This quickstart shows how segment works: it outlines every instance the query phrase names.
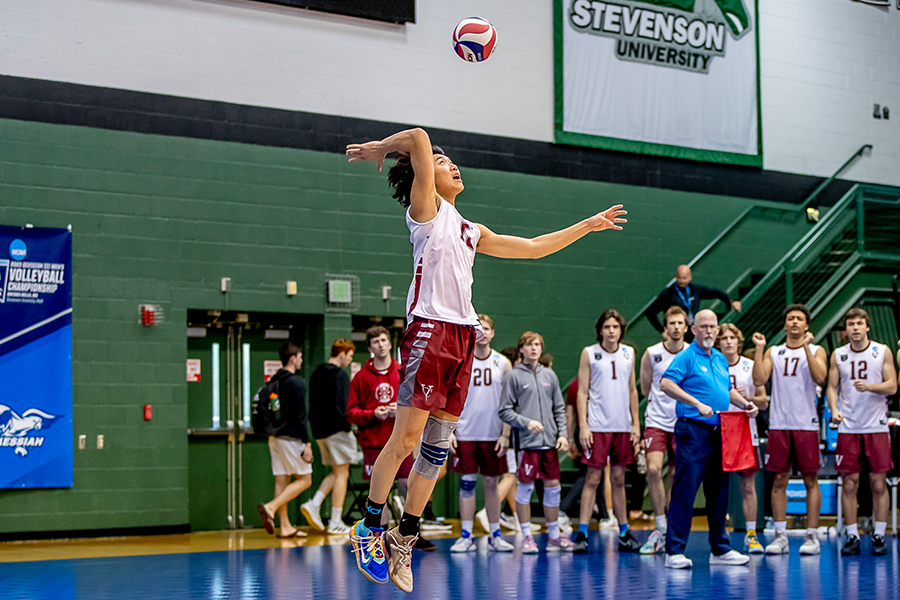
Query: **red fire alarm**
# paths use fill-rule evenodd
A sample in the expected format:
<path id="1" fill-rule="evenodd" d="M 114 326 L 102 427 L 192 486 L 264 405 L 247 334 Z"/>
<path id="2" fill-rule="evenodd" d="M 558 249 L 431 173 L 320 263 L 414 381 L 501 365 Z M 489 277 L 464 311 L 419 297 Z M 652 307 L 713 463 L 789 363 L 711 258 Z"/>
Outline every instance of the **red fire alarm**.
<path id="1" fill-rule="evenodd" d="M 152 416 L 152 405 L 146 403 L 143 407 L 143 417 L 145 421 L 147 421 L 151 420 Z"/>
<path id="2" fill-rule="evenodd" d="M 146 327 L 155 325 L 157 313 L 155 305 L 141 305 L 140 308 L 141 325 Z"/>

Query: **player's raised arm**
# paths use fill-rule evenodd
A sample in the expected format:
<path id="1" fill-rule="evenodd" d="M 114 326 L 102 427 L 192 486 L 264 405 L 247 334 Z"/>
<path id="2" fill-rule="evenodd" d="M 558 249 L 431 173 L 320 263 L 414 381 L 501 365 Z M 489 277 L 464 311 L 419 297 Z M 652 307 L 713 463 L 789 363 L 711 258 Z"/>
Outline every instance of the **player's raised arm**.
<path id="1" fill-rule="evenodd" d="M 434 217 L 437 211 L 436 198 L 437 194 L 434 179 L 434 162 L 436 157 L 433 153 L 430 139 L 426 131 L 420 128 L 415 128 L 399 132 L 380 141 L 372 141 L 361 144 L 349 144 L 346 149 L 346 154 L 349 158 L 349 162 L 374 161 L 380 171 L 386 155 L 392 152 L 408 153 L 414 175 L 410 192 L 410 215 L 416 222 L 425 222 Z"/>
<path id="2" fill-rule="evenodd" d="M 622 205 L 614 205 L 608 209 L 567 228 L 530 239 L 514 236 L 497 234 L 483 225 L 478 224 L 481 234 L 476 250 L 481 253 L 501 258 L 530 259 L 541 258 L 554 253 L 570 245 L 588 233 L 609 229 L 622 230 L 621 224 L 628 221 L 623 217 L 627 214 Z"/>
<path id="3" fill-rule="evenodd" d="M 756 351 L 754 358 L 753 375 L 753 383 L 757 388 L 764 387 L 771 376 L 773 367 L 770 350 L 766 350 L 766 337 L 762 334 L 758 332 L 753 334 L 752 338 Z"/>

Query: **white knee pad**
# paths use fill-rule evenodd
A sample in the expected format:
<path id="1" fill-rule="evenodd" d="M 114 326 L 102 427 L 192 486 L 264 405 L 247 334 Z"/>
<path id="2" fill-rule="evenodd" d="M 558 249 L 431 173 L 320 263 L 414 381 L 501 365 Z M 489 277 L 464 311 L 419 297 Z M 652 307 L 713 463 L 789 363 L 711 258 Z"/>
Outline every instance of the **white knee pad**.
<path id="1" fill-rule="evenodd" d="M 432 415 L 428 419 L 422 435 L 419 454 L 414 463 L 413 469 L 424 478 L 434 480 L 438 478 L 441 466 L 446 462 L 450 447 L 450 436 L 455 430 L 457 423 L 440 419 Z"/>
<path id="2" fill-rule="evenodd" d="M 557 485 L 553 487 L 545 487 L 544 490 L 543 505 L 549 507 L 559 507 L 561 495 L 561 485 Z"/>
<path id="3" fill-rule="evenodd" d="M 516 503 L 526 505 L 530 504 L 532 495 L 534 488 L 534 483 L 527 483 L 517 482 L 516 499 Z"/>
<path id="4" fill-rule="evenodd" d="M 475 496 L 475 493 L 477 481 L 477 475 L 473 474 L 461 475 L 460 490 L 460 498 L 470 498 Z"/>

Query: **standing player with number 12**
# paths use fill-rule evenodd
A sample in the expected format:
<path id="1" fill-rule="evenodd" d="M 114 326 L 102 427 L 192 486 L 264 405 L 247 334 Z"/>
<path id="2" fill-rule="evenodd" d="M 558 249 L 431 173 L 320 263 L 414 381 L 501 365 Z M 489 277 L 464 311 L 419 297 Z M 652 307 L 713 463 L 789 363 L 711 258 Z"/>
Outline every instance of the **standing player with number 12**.
<path id="1" fill-rule="evenodd" d="M 373 582 L 386 583 L 389 577 L 402 591 L 412 592 L 411 550 L 418 535 L 420 518 L 449 451 L 451 437 L 465 402 L 476 340 L 481 334 L 480 324 L 472 302 L 472 269 L 476 252 L 502 258 L 537 259 L 559 251 L 589 233 L 609 229 L 620 230 L 626 213 L 619 204 L 564 229 L 530 239 L 496 234 L 485 226 L 464 219 L 455 207 L 456 198 L 464 189 L 459 169 L 421 128 L 406 130 L 379 141 L 348 145 L 346 152 L 350 162 L 373 161 L 379 170 L 388 152 L 399 152 L 398 162 L 390 169 L 388 180 L 395 191 L 394 196 L 404 206 L 414 255 L 414 276 L 407 298 L 407 328 L 401 343 L 402 370 L 395 425 L 389 441 L 374 465 L 365 519 L 357 522 L 350 534 L 359 569 Z M 398 467 L 421 438 L 421 448 L 409 480 L 409 489 L 400 526 L 382 533 L 381 514 Z"/>

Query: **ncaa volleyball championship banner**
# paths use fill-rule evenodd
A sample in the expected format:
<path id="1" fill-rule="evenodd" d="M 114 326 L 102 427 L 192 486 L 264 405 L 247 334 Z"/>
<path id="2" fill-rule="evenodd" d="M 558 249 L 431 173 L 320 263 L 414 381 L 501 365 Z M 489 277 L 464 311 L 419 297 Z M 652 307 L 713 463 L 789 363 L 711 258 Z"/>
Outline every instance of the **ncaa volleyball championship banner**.
<path id="1" fill-rule="evenodd" d="M 66 229 L 0 227 L 0 488 L 72 487 L 73 482 L 72 375 L 72 286 L 72 234 Z"/>
<path id="2" fill-rule="evenodd" d="M 586 0 L 555 0 L 555 142 L 674 157 L 756 166 L 763 165 L 760 129 L 757 0 L 617 0 L 611 3 Z"/>

